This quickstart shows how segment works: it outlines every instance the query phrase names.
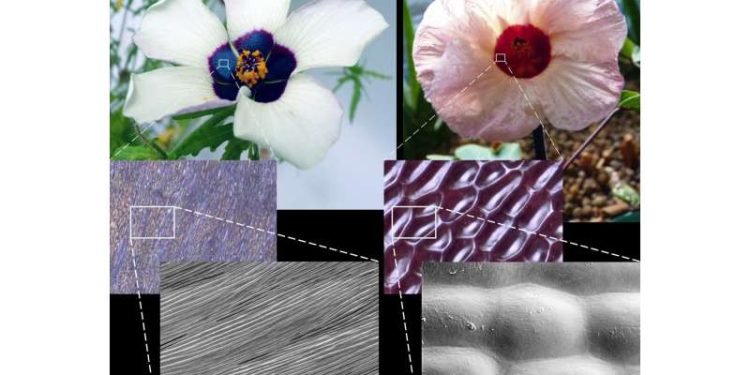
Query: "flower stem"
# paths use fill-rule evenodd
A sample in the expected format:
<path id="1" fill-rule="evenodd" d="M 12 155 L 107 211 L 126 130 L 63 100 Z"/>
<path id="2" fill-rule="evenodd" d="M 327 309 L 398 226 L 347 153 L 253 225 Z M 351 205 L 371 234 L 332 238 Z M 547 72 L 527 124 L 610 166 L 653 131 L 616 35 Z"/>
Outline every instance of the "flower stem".
<path id="1" fill-rule="evenodd" d="M 250 160 L 260 160 L 260 155 L 259 148 L 256 143 L 251 143 L 250 146 L 248 154 Z"/>
<path id="2" fill-rule="evenodd" d="M 546 149 L 543 130 L 542 126 L 538 126 L 533 132 L 533 138 L 535 154 L 534 160 L 546 160 L 547 158 L 546 153 Z"/>
<path id="3" fill-rule="evenodd" d="M 575 152 L 565 163 L 563 166 L 563 170 L 567 169 L 580 155 L 582 152 L 593 140 L 601 131 L 604 127 L 609 121 L 612 117 L 619 109 L 619 107 L 617 107 L 612 111 L 601 121 L 597 127 L 589 136 L 583 143 Z"/>

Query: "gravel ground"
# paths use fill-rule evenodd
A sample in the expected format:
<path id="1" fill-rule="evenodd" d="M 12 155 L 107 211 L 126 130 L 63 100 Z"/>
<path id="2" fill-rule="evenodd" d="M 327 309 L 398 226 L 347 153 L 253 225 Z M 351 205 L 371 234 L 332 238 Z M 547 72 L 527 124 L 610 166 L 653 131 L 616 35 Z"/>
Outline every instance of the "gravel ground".
<path id="1" fill-rule="evenodd" d="M 636 191 L 640 191 L 640 114 L 632 111 L 622 111 L 615 115 L 590 145 L 586 148 L 577 161 L 565 171 L 563 184 L 565 197 L 564 213 L 566 221 L 602 221 L 639 208 L 636 202 L 628 203 L 613 194 L 613 185 L 618 182 L 625 183 Z M 560 151 L 566 158 L 571 156 L 597 126 L 593 125 L 582 131 L 573 133 L 550 128 L 550 133 Z M 533 153 L 533 141 L 528 138 L 521 141 L 524 157 L 531 157 Z M 554 157 L 554 152 L 547 141 L 548 157 Z"/>
<path id="2" fill-rule="evenodd" d="M 616 114 L 588 147 L 583 152 L 577 161 L 565 171 L 563 185 L 565 198 L 564 213 L 566 221 L 605 221 L 622 214 L 639 209 L 639 204 L 626 202 L 613 194 L 613 185 L 619 181 L 633 188 L 636 192 L 640 192 L 640 113 L 624 110 Z M 596 128 L 595 124 L 579 132 L 570 132 L 556 129 L 546 125 L 557 147 L 565 158 L 569 158 Z M 532 136 L 519 140 L 523 153 L 523 159 L 530 159 L 534 157 Z M 469 143 L 498 147 L 500 145 L 483 142 L 460 140 L 456 136 L 454 149 L 462 144 Z M 550 160 L 557 155 L 547 139 L 547 153 Z M 449 150 L 448 154 L 452 154 L 453 150 Z"/>

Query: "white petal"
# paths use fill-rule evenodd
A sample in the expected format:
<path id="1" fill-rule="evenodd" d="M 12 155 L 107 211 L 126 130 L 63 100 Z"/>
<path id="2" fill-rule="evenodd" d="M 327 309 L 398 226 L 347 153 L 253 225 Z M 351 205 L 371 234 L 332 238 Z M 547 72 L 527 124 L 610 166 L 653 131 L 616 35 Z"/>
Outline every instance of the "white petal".
<path id="1" fill-rule="evenodd" d="M 340 66 L 350 66 L 356 64 L 365 46 L 389 26 L 382 15 L 361 0 L 315 0 L 296 10 L 290 15 L 287 21 L 274 35 L 276 42 L 292 50 L 297 58 L 297 72 L 312 68 Z"/>
<path id="2" fill-rule="evenodd" d="M 542 107 L 544 114 L 554 127 L 569 130 L 580 130 L 603 118 L 617 106 L 624 83 L 616 61 L 605 63 L 590 63 L 574 61 L 563 57 L 556 57 L 542 74 L 530 81 L 529 90 L 529 96 L 536 99 Z"/>
<path id="3" fill-rule="evenodd" d="M 227 18 L 227 22 L 230 38 L 234 40 L 254 30 L 263 30 L 272 33 L 285 22 L 289 7 L 290 0 L 225 0 Z"/>
<path id="4" fill-rule="evenodd" d="M 220 20 L 199 0 L 162 0 L 151 7 L 147 10 L 140 27 L 134 38 L 135 44 L 150 58 L 172 62 L 178 64 L 208 69 L 208 57 L 221 45 L 228 41 L 226 30 Z"/>
<path id="5" fill-rule="evenodd" d="M 235 114 L 234 133 L 236 137 L 248 140 L 271 148 L 275 154 L 299 168 L 306 169 L 321 161 L 329 149 L 338 138 L 341 130 L 342 108 L 331 91 L 319 85 L 310 78 L 299 75 L 290 80 L 282 97 L 276 101 L 268 103 L 259 103 L 251 100 L 241 93 Z"/>
<path id="6" fill-rule="evenodd" d="M 148 72 L 131 76 L 129 90 L 124 109 L 125 116 L 130 117 L 141 123 L 158 120 L 168 115 L 178 113 L 184 113 L 230 105 L 231 101 L 223 100 L 216 96 L 213 90 L 211 77 L 205 69 L 190 67 L 167 67 Z"/>

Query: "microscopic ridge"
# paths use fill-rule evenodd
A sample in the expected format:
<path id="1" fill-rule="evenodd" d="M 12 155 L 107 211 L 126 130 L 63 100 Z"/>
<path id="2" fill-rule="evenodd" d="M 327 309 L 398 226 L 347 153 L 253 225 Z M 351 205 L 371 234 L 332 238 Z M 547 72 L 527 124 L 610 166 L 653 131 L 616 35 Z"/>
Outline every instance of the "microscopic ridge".
<path id="1" fill-rule="evenodd" d="M 553 238 L 562 238 L 563 218 L 561 213 L 563 204 L 561 162 L 541 161 L 385 161 L 384 222 L 385 233 L 384 244 L 385 293 L 393 294 L 401 292 L 415 295 L 421 291 L 421 264 L 428 261 L 447 262 L 562 262 L 563 244 Z M 487 220 L 505 224 L 496 226 Z M 551 239 L 533 233 L 547 235 Z M 530 231 L 525 232 L 510 226 Z"/>

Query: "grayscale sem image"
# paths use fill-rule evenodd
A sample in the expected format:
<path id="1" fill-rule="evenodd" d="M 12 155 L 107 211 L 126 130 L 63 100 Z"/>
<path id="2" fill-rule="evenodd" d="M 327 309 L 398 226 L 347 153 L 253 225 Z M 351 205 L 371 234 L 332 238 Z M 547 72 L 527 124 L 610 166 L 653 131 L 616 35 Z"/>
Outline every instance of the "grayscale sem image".
<path id="1" fill-rule="evenodd" d="M 398 284 L 405 294 L 418 294 L 421 287 L 421 265 L 425 262 L 561 262 L 563 257 L 562 243 L 551 238 L 562 238 L 563 226 L 562 208 L 563 204 L 561 164 L 556 161 L 385 161 L 385 206 L 384 211 L 385 243 L 385 293 L 398 294 Z"/>
<path id="2" fill-rule="evenodd" d="M 296 262 L 262 263 L 218 263 L 176 262 L 161 264 L 161 373 L 165 375 L 215 374 L 220 375 L 259 374 L 378 374 L 378 265 L 371 262 Z"/>
<path id="3" fill-rule="evenodd" d="M 474 375 L 631 375 L 640 373 L 640 271 L 638 263 L 550 263 L 542 264 L 520 263 L 427 263 L 423 265 L 424 278 L 422 307 L 423 343 L 423 375 L 463 374 Z"/>
<path id="4" fill-rule="evenodd" d="M 164 261 L 274 261 L 276 257 L 276 237 L 268 233 L 233 224 L 239 223 L 274 232 L 276 228 L 276 166 L 274 161 L 174 161 L 170 162 L 114 161 L 110 165 L 110 292 L 116 294 L 159 293 L 159 262 Z M 229 219 L 231 223 L 216 218 Z M 199 215 L 195 212 L 214 216 Z"/>

